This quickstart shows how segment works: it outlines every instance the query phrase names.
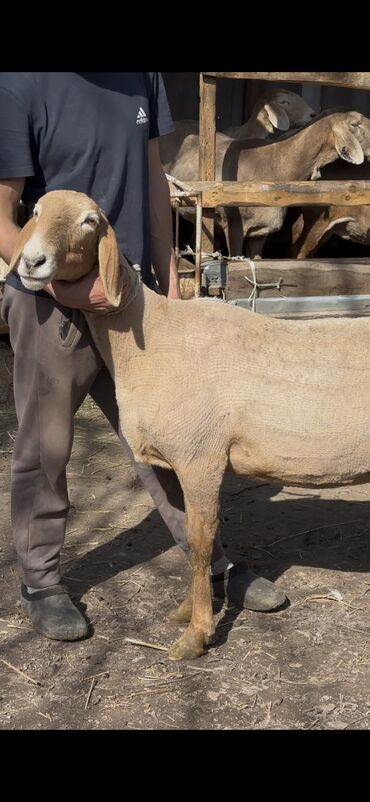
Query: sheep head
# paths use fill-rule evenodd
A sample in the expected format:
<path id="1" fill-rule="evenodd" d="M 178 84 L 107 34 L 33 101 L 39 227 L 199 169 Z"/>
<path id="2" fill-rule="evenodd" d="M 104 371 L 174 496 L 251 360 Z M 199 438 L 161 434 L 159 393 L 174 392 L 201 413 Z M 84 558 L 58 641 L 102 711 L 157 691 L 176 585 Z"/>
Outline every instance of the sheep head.
<path id="1" fill-rule="evenodd" d="M 257 119 L 260 119 L 265 129 L 270 133 L 275 133 L 275 129 L 285 131 L 301 126 L 311 121 L 316 115 L 315 111 L 311 108 L 301 96 L 288 90 L 277 90 L 268 93 L 257 101 L 253 110 L 256 115 Z"/>
<path id="2" fill-rule="evenodd" d="M 89 272 L 97 265 L 107 299 L 114 306 L 118 306 L 120 302 L 123 282 L 122 269 L 123 258 L 120 254 L 114 232 L 102 210 L 86 194 L 67 190 L 50 191 L 40 199 L 35 207 L 33 216 L 21 231 L 9 268 L 11 270 L 18 266 L 18 274 L 26 289 L 39 290 L 51 281 L 55 279 L 73 282 Z"/>
<path id="3" fill-rule="evenodd" d="M 370 159 L 370 120 L 359 112 L 352 111 L 345 114 L 333 114 L 331 128 L 335 148 L 339 156 L 346 161 L 356 164 L 361 164 L 366 159 Z"/>

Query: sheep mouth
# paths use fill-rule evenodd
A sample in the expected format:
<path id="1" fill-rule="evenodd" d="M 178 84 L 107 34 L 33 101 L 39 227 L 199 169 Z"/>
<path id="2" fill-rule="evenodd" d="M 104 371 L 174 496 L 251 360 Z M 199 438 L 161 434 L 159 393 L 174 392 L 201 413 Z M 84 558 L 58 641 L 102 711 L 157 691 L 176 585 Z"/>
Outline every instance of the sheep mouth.
<path id="1" fill-rule="evenodd" d="M 25 288 L 33 291 L 42 290 L 48 282 L 48 280 L 42 280 L 30 277 L 26 277 L 19 274 L 19 278 L 20 278 L 22 283 Z"/>
<path id="2" fill-rule="evenodd" d="M 26 289 L 39 290 L 43 289 L 44 286 L 52 280 L 56 270 L 56 266 L 53 259 L 43 263 L 42 266 L 31 269 L 31 273 L 23 258 L 21 258 L 18 269 L 18 275 Z"/>

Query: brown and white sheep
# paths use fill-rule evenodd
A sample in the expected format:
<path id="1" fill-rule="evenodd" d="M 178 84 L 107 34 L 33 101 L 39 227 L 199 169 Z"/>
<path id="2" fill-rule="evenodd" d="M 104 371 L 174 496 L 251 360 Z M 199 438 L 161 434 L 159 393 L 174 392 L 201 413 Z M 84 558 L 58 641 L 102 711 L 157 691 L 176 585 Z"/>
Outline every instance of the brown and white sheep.
<path id="1" fill-rule="evenodd" d="M 84 194 L 68 191 L 52 191 L 39 200 L 33 217 L 20 233 L 10 267 L 16 268 L 26 289 L 41 290 L 52 278 L 73 281 L 89 271 L 98 263 L 105 292 L 116 311 L 108 315 L 87 314 L 92 335 L 114 378 L 122 428 L 137 461 L 174 469 L 184 490 L 187 528 L 193 573 L 192 592 L 172 616 L 175 621 L 191 623 L 168 653 L 171 660 L 200 656 L 214 631 L 209 570 L 218 517 L 219 492 L 225 468 L 250 477 L 302 486 L 329 486 L 370 480 L 370 447 L 368 433 L 370 422 L 370 320 L 365 318 L 304 321 L 289 321 L 265 317 L 221 302 L 168 300 L 145 287 L 118 249 L 115 235 L 99 207 Z"/>

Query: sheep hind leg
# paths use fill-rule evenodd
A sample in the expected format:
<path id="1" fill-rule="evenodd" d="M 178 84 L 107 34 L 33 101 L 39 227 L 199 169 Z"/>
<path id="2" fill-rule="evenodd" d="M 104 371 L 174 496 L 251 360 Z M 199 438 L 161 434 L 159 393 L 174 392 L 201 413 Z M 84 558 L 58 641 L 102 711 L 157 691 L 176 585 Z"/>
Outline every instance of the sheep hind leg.
<path id="1" fill-rule="evenodd" d="M 173 623 L 188 623 L 191 621 L 193 609 L 193 594 L 191 593 L 167 616 L 167 620 Z"/>
<path id="2" fill-rule="evenodd" d="M 179 615 L 189 611 L 191 598 L 192 600 L 192 611 L 190 624 L 179 640 L 175 642 L 169 651 L 169 660 L 193 659 L 203 654 L 208 643 L 215 630 L 213 616 L 210 577 L 210 568 L 214 539 L 217 530 L 218 520 L 218 498 L 212 509 L 209 505 L 207 512 L 199 506 L 187 502 L 185 493 L 186 511 L 186 519 L 190 552 L 190 559 L 193 571 L 192 593 L 180 607 Z"/>

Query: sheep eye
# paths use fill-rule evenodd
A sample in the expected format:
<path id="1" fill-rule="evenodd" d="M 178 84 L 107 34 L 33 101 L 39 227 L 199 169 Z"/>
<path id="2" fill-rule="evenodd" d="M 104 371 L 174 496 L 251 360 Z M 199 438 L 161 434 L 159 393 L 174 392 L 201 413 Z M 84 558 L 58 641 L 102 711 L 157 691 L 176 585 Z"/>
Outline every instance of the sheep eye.
<path id="1" fill-rule="evenodd" d="M 360 122 L 352 122 L 351 121 L 350 126 L 356 128 L 360 127 Z"/>
<path id="2" fill-rule="evenodd" d="M 39 215 L 38 209 L 35 207 L 33 211 L 33 217 L 37 219 L 38 217 L 38 213 Z"/>
<path id="3" fill-rule="evenodd" d="M 97 226 L 99 221 L 98 220 L 96 216 L 92 215 L 88 215 L 82 222 L 82 226 L 86 224 L 90 226 L 95 227 Z"/>

